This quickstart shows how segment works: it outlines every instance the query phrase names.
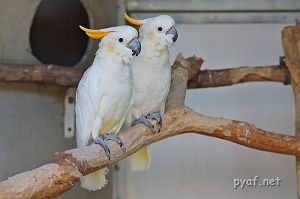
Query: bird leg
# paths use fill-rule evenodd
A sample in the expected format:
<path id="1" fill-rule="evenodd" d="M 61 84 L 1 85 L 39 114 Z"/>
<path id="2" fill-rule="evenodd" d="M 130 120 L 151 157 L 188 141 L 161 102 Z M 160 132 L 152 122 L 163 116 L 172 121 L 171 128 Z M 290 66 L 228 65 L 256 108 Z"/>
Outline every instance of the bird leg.
<path id="1" fill-rule="evenodd" d="M 124 154 L 126 151 L 126 147 L 124 145 L 122 141 L 117 135 L 113 134 L 109 133 L 111 134 L 105 134 L 103 137 L 105 142 L 106 141 L 111 140 L 119 144 L 119 145 L 123 151 Z"/>
<path id="2" fill-rule="evenodd" d="M 147 119 L 152 119 L 156 120 L 159 124 L 161 127 L 162 123 L 162 118 L 160 114 L 154 111 L 152 111 L 148 114 Z"/>
<path id="3" fill-rule="evenodd" d="M 141 123 L 143 124 L 150 129 L 153 133 L 157 133 L 157 132 L 154 127 L 151 123 L 145 116 L 141 115 L 135 122 L 134 124 L 136 125 L 137 124 Z"/>
<path id="4" fill-rule="evenodd" d="M 94 143 L 97 144 L 98 144 L 104 149 L 105 153 L 109 160 L 110 160 L 110 150 L 106 143 L 105 144 L 104 138 L 102 135 L 101 137 L 97 137 L 94 139 Z"/>

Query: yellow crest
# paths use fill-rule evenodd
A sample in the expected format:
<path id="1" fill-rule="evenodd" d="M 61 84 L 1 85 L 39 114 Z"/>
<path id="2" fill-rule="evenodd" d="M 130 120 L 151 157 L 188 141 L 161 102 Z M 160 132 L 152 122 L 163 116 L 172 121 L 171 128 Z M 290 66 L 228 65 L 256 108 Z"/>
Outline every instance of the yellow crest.
<path id="1" fill-rule="evenodd" d="M 99 39 L 107 35 L 112 32 L 115 32 L 113 31 L 104 31 L 100 29 L 101 30 L 94 30 L 83 27 L 84 26 L 79 25 L 80 29 L 84 31 L 88 36 L 94 39 Z"/>
<path id="2" fill-rule="evenodd" d="M 124 16 L 126 20 L 130 23 L 134 25 L 141 26 L 144 24 L 141 20 L 134 19 L 130 17 L 125 13 L 124 12 Z"/>

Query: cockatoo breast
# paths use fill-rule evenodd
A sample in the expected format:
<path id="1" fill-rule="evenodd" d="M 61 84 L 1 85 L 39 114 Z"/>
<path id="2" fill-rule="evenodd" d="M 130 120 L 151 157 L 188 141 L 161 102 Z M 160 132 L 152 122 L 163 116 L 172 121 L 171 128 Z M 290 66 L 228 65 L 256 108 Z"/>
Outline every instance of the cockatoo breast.
<path id="1" fill-rule="evenodd" d="M 109 71 L 113 73 L 113 79 L 110 78 L 112 75 L 106 76 L 108 75 L 102 75 L 101 79 L 103 80 L 103 98 L 100 105 L 102 113 L 106 113 L 103 118 L 103 122 L 99 133 L 102 134 L 110 132 L 115 133 L 119 130 L 126 115 L 128 110 L 129 104 L 131 100 L 132 96 L 132 80 L 130 71 L 129 67 L 125 67 L 120 70 L 116 71 Z M 107 74 L 106 72 L 102 74 Z"/>
<path id="2" fill-rule="evenodd" d="M 171 69 L 170 64 L 168 58 L 168 53 L 164 52 L 165 53 L 161 53 L 159 59 L 153 59 L 149 56 L 144 56 L 138 57 L 133 61 L 132 65 L 132 75 L 134 92 L 133 114 L 136 120 L 141 114 L 146 115 L 151 111 L 155 111 L 159 113 L 163 113 L 166 98 L 168 94 L 170 86 L 171 80 Z M 141 53 L 144 51 L 142 49 Z"/>

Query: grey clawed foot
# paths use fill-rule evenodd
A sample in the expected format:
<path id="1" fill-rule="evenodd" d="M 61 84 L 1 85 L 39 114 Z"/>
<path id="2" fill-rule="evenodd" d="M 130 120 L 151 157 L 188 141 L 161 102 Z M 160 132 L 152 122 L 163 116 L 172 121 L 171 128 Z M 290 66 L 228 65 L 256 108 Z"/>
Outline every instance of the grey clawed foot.
<path id="1" fill-rule="evenodd" d="M 105 153 L 109 160 L 110 160 L 110 150 L 106 143 L 105 142 L 103 137 L 101 136 L 102 137 L 97 137 L 94 139 L 94 143 L 97 144 L 98 144 L 104 149 Z"/>
<path id="2" fill-rule="evenodd" d="M 117 142 L 122 149 L 122 150 L 125 154 L 126 150 L 126 149 L 122 141 L 117 135 L 111 134 L 105 134 L 104 136 L 96 137 L 96 139 L 94 141 L 95 144 L 98 144 L 104 149 L 105 153 L 109 160 L 111 159 L 111 153 L 109 148 L 106 143 L 106 141 L 111 140 Z"/>
<path id="3" fill-rule="evenodd" d="M 143 123 L 141 124 L 143 124 L 150 129 L 153 133 L 157 133 L 157 132 L 154 127 L 151 123 L 145 116 L 141 115 L 135 122 L 135 124 Z"/>
<path id="4" fill-rule="evenodd" d="M 156 120 L 159 124 L 161 127 L 162 123 L 162 118 L 160 114 L 154 111 L 151 111 L 147 117 L 148 119 L 152 119 Z"/>
<path id="5" fill-rule="evenodd" d="M 102 137 L 104 137 L 104 141 L 106 141 L 111 140 L 116 142 L 117 143 L 118 143 L 121 148 L 124 154 L 126 152 L 126 148 L 123 143 L 122 141 L 117 135 L 113 134 L 106 134 Z"/>

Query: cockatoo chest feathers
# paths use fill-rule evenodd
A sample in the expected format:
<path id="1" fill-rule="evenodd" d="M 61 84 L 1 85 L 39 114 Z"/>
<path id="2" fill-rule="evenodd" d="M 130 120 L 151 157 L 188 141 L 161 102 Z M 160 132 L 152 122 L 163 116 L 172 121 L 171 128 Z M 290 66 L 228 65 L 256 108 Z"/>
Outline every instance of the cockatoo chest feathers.
<path id="1" fill-rule="evenodd" d="M 134 92 L 134 99 L 133 110 L 135 117 L 137 117 L 141 114 L 146 115 L 153 111 L 160 112 L 165 103 L 166 98 L 169 91 L 171 79 L 171 68 L 167 56 L 165 58 L 163 55 L 158 59 L 154 60 L 150 58 L 148 59 L 145 55 L 144 60 L 136 59 L 132 65 L 132 72 Z M 151 96 L 148 95 L 151 94 Z"/>
<path id="2" fill-rule="evenodd" d="M 125 67 L 120 70 L 116 71 L 110 71 L 114 75 L 103 75 L 103 94 L 104 96 L 101 102 L 104 105 L 100 105 L 101 109 L 100 117 L 103 117 L 102 121 L 103 125 L 100 129 L 99 133 L 102 134 L 109 132 L 113 132 L 117 131 L 121 124 L 119 124 L 123 119 L 125 117 L 128 110 L 128 105 L 131 100 L 132 94 L 132 86 L 131 75 L 130 71 L 128 67 Z M 109 78 L 113 76 L 113 79 Z M 115 93 L 115 95 L 111 94 Z"/>

